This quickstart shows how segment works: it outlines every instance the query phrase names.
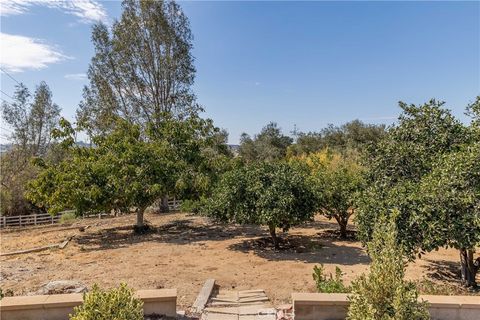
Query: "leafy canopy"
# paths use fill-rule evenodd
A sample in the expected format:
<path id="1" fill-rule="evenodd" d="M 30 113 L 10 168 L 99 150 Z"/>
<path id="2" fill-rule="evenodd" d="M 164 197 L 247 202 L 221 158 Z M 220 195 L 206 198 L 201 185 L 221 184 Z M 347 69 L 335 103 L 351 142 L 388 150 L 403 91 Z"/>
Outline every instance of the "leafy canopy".
<path id="1" fill-rule="evenodd" d="M 275 245 L 278 246 L 275 231 L 277 227 L 287 230 L 292 226 L 300 224 L 313 218 L 315 207 L 314 194 L 312 188 L 307 182 L 307 178 L 303 168 L 282 162 L 261 162 L 233 169 L 225 174 L 202 210 L 207 215 L 221 221 L 249 224 L 265 225 L 269 227 Z"/>
<path id="2" fill-rule="evenodd" d="M 305 163 L 310 169 L 311 180 L 316 194 L 317 205 L 321 213 L 330 219 L 334 218 L 339 223 L 341 235 L 344 239 L 347 235 L 347 225 L 349 219 L 356 209 L 359 194 L 363 189 L 365 185 L 364 180 L 364 169 L 359 162 L 359 156 L 355 150 L 351 150 L 347 153 L 342 153 L 328 149 L 325 149 L 321 151 L 313 154 L 301 156 L 291 161 L 299 161 Z"/>
<path id="3" fill-rule="evenodd" d="M 271 122 L 261 130 L 259 134 L 255 135 L 253 139 L 248 135 L 246 133 L 242 134 L 241 139 L 239 153 L 240 157 L 246 162 L 248 163 L 256 161 L 273 161 L 280 160 L 285 158 L 288 146 L 292 143 L 293 139 L 283 134 L 281 129 L 273 122 Z"/>
<path id="4" fill-rule="evenodd" d="M 176 167 L 175 159 L 170 158 L 170 146 L 164 141 L 151 141 L 148 136 L 143 136 L 138 125 L 132 125 L 124 120 L 118 119 L 115 129 L 109 135 L 99 136 L 94 138 L 95 147 L 87 148 L 74 145 L 72 139 L 73 129 L 66 120 L 61 121 L 65 130 L 56 132 L 64 137 L 63 143 L 70 151 L 70 156 L 59 164 L 54 166 L 46 166 L 37 179 L 30 184 L 28 198 L 53 213 L 66 209 L 76 209 L 77 213 L 91 212 L 128 211 L 134 207 L 140 217 L 136 224 L 143 225 L 143 211 L 148 206 L 164 192 L 166 187 L 170 184 L 169 180 L 175 177 Z"/>
<path id="5" fill-rule="evenodd" d="M 458 150 L 470 136 L 468 130 L 443 107 L 443 103 L 432 100 L 422 106 L 399 104 L 403 111 L 399 118 L 398 124 L 390 129 L 385 137 L 374 147 L 370 149 L 365 164 L 368 169 L 367 179 L 368 187 L 362 195 L 362 199 L 356 221 L 359 228 L 359 235 L 364 242 L 370 240 L 373 228 L 380 215 L 394 208 L 400 212 L 396 219 L 398 229 L 401 236 L 399 240 L 410 255 L 421 249 L 428 249 L 428 238 L 424 231 L 430 228 L 421 218 L 423 214 L 420 210 L 418 199 L 420 180 L 430 173 L 436 161 L 444 155 Z"/>

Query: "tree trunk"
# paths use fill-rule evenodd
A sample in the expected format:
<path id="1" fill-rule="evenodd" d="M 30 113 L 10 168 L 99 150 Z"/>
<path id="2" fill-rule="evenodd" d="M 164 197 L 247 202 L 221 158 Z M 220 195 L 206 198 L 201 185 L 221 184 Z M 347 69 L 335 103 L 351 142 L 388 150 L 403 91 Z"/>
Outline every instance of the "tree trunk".
<path id="1" fill-rule="evenodd" d="M 463 248 L 460 250 L 461 272 L 462 280 L 462 284 L 467 287 L 476 287 L 476 273 L 478 272 L 480 265 L 478 265 L 480 262 L 479 258 L 477 262 L 474 262 L 474 251 L 471 249 L 467 249 Z"/>
<path id="2" fill-rule="evenodd" d="M 137 212 L 137 217 L 136 228 L 139 230 L 143 229 L 144 225 L 144 213 L 145 209 L 141 208 L 139 208 Z"/>
<path id="3" fill-rule="evenodd" d="M 341 216 L 337 215 L 334 217 L 339 225 L 340 231 L 340 235 L 341 239 L 346 239 L 347 237 L 347 232 L 348 218 L 342 218 Z"/>
<path id="4" fill-rule="evenodd" d="M 168 195 L 164 195 L 166 196 L 162 196 L 160 206 L 160 213 L 167 213 L 169 212 L 168 199 Z"/>
<path id="5" fill-rule="evenodd" d="M 274 248 L 277 249 L 279 248 L 279 244 L 278 239 L 276 233 L 276 227 L 273 225 L 269 225 L 269 231 L 272 238 L 272 240 L 274 244 Z"/>

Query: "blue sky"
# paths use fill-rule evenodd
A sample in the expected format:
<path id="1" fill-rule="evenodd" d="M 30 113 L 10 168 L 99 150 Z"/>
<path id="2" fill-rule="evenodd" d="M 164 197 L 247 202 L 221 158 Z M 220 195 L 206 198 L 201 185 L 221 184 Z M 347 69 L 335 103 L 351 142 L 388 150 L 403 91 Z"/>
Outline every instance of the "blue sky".
<path id="1" fill-rule="evenodd" d="M 194 36 L 194 52 L 197 74 L 194 90 L 208 117 L 214 118 L 215 124 L 228 130 L 230 143 L 237 143 L 242 132 L 257 133 L 268 121 L 276 121 L 287 133 L 295 126 L 302 131 L 318 130 L 330 123 L 340 124 L 356 118 L 373 123 L 392 123 L 400 111 L 396 102 L 421 103 L 433 97 L 447 102 L 447 107 L 464 121 L 464 107 L 480 93 L 480 2 L 356 2 L 180 2 L 189 19 Z M 61 106 L 66 117 L 72 120 L 81 97 L 82 88 L 87 82 L 84 76 L 93 52 L 90 40 L 91 24 L 99 20 L 109 23 L 121 13 L 120 1 L 105 2 L 90 0 L 46 3 L 35 0 L 21 2 L 1 0 L 1 65 L 16 79 L 23 82 L 32 90 L 43 79 L 50 85 L 56 102 Z M 2 99 L 9 101 L 16 83 L 3 73 L 1 77 Z M 6 130 L 2 130 L 1 141 L 5 141 Z"/>

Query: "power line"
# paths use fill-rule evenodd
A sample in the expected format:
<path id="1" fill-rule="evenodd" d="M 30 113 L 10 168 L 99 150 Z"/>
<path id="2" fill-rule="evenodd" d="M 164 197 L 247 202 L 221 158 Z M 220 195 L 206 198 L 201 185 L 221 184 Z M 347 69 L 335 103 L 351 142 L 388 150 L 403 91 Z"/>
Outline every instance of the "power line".
<path id="1" fill-rule="evenodd" d="M 12 76 L 2 68 L 0 66 L 0 70 L 4 73 L 10 78 L 18 84 L 20 85 L 20 82 L 18 81 Z"/>
<path id="2" fill-rule="evenodd" d="M 15 99 L 6 93 L 2 90 L 0 90 L 0 92 L 7 96 L 8 97 L 13 100 L 15 100 Z"/>
<path id="3" fill-rule="evenodd" d="M 1 130 L 4 130 L 8 132 L 13 133 L 11 130 L 3 127 L 0 127 Z"/>

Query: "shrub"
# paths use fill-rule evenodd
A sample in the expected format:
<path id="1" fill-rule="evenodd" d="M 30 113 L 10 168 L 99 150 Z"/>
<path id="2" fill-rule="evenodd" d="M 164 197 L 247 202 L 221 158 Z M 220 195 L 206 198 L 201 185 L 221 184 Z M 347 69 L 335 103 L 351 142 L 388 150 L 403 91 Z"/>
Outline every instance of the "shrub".
<path id="1" fill-rule="evenodd" d="M 187 200 L 183 200 L 181 206 L 181 211 L 187 213 L 199 213 L 201 205 L 202 205 L 202 200 L 193 200 L 185 199 Z"/>
<path id="2" fill-rule="evenodd" d="M 72 222 L 76 219 L 76 215 L 74 211 L 70 211 L 62 214 L 59 221 L 62 224 Z"/>
<path id="3" fill-rule="evenodd" d="M 91 291 L 84 294 L 83 304 L 74 308 L 74 315 L 70 315 L 70 320 L 109 320 L 113 319 L 118 320 L 143 320 L 143 303 L 141 300 L 134 297 L 133 292 L 126 284 L 121 284 L 120 287 L 107 290 L 103 290 L 98 287 L 98 285 L 94 285 Z"/>
<path id="4" fill-rule="evenodd" d="M 261 162 L 234 169 L 226 173 L 214 190 L 212 196 L 202 207 L 202 213 L 219 221 L 243 224 L 252 224 L 268 226 L 275 248 L 279 248 L 279 242 L 276 233 L 276 228 L 282 228 L 285 232 L 291 227 L 313 219 L 316 208 L 315 195 L 308 181 L 305 168 L 284 162 Z"/>
<path id="5" fill-rule="evenodd" d="M 368 245 L 368 251 L 371 258 L 370 272 L 368 276 L 362 275 L 352 283 L 352 294 L 349 298 L 350 304 L 347 320 L 417 320 L 430 319 L 426 303 L 418 301 L 418 293 L 415 284 L 404 280 L 405 265 L 404 250 L 396 244 L 397 231 L 394 219 L 388 220 L 382 215 L 374 230 L 373 239 Z"/>
<path id="6" fill-rule="evenodd" d="M 329 278 L 324 273 L 324 269 L 323 264 L 319 266 L 314 266 L 313 278 L 316 283 L 317 291 L 323 293 L 345 293 L 350 291 L 350 288 L 345 286 L 343 282 L 341 269 L 337 265 L 335 272 L 335 279 L 330 272 Z"/>

